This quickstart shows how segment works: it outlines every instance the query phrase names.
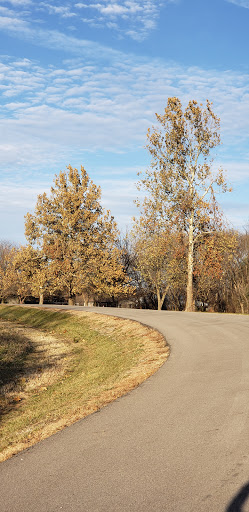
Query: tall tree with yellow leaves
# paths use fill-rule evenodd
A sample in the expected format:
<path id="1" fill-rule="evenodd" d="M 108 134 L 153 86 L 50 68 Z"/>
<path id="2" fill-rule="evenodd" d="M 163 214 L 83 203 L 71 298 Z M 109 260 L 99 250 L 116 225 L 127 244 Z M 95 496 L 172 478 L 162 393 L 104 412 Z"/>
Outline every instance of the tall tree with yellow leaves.
<path id="1" fill-rule="evenodd" d="M 30 244 L 37 245 L 50 263 L 50 283 L 51 291 L 64 290 L 71 305 L 74 301 L 76 294 L 100 292 L 114 295 L 124 292 L 127 282 L 115 243 L 118 236 L 117 228 L 113 218 L 108 211 L 105 213 L 100 203 L 101 191 L 90 179 L 85 169 L 81 166 L 81 172 L 69 166 L 65 172 L 61 172 L 55 178 L 50 197 L 45 194 L 39 195 L 36 206 L 34 215 L 27 213 L 26 218 L 26 236 Z"/>
<path id="2" fill-rule="evenodd" d="M 194 248 L 197 241 L 205 243 L 207 235 L 216 231 L 219 219 L 216 195 L 218 191 L 224 192 L 228 190 L 222 169 L 213 171 L 213 159 L 211 153 L 220 143 L 220 120 L 213 112 L 211 103 L 207 100 L 205 106 L 194 101 L 190 101 L 184 111 L 179 98 L 173 97 L 168 99 L 167 106 L 163 115 L 156 114 L 158 125 L 148 130 L 148 142 L 147 147 L 152 157 L 151 167 L 145 173 L 137 187 L 144 187 L 148 195 L 144 202 L 145 207 L 149 210 L 155 212 L 161 218 L 178 228 L 187 238 L 187 288 L 186 311 L 193 311 L 195 307 L 193 292 L 194 253 Z"/>

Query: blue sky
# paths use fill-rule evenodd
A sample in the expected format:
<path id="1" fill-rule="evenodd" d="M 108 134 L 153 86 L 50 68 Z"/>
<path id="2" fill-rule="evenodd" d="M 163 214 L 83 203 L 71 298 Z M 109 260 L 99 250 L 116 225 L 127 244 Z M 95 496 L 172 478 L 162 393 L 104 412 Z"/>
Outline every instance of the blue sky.
<path id="1" fill-rule="evenodd" d="M 83 164 L 95 183 L 101 186 L 104 206 L 112 212 L 123 232 L 130 225 L 132 216 L 138 213 L 133 201 L 138 193 L 135 186 L 138 171 L 146 168 L 150 160 L 145 147 L 147 130 L 155 121 L 155 112 L 162 113 L 169 96 L 179 96 L 184 106 L 191 99 L 212 101 L 214 110 L 221 118 L 221 135 L 223 143 L 217 155 L 216 165 L 226 169 L 228 178 L 233 187 L 233 192 L 219 198 L 225 214 L 234 227 L 243 228 L 249 220 L 249 0 L 47 0 L 0 0 L 0 83 L 1 105 L 0 124 L 1 128 L 0 193 L 0 238 L 24 244 L 24 214 L 34 208 L 38 193 L 49 191 L 55 174 L 70 164 L 78 168 Z"/>

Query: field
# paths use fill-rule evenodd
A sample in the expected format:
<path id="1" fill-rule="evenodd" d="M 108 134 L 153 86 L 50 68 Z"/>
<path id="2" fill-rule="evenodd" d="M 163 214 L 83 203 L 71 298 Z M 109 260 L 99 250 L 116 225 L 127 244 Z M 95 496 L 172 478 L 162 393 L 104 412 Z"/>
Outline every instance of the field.
<path id="1" fill-rule="evenodd" d="M 0 446 L 0 462 L 45 438 L 66 426 L 92 413 L 133 389 L 156 371 L 167 359 L 169 350 L 162 335 L 148 327 L 129 320 L 91 313 L 73 313 L 22 307 L 0 305 L 0 312 Z"/>

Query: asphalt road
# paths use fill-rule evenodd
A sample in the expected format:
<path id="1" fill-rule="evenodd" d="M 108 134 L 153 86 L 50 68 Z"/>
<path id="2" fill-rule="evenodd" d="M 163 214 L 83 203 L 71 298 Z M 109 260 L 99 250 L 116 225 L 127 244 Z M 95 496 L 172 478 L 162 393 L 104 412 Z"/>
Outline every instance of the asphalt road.
<path id="1" fill-rule="evenodd" d="M 249 316 L 91 308 L 77 308 L 125 317 L 140 321 L 158 329 L 164 334 L 171 347 L 171 356 L 161 369 L 137 389 L 98 412 L 56 434 L 32 448 L 5 462 L 0 465 L 0 512 L 56 512 L 61 510 L 68 512 L 150 512 L 249 512 Z"/>

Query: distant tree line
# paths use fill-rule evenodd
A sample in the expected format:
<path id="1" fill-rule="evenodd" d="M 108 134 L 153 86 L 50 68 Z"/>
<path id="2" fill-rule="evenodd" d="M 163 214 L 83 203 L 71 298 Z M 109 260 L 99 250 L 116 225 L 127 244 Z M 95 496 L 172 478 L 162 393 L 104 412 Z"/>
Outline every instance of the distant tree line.
<path id="1" fill-rule="evenodd" d="M 159 235 L 154 232 L 150 234 L 146 228 L 146 233 L 129 233 L 121 244 L 123 252 L 123 259 L 126 271 L 135 290 L 133 301 L 136 307 L 175 310 L 186 310 L 187 286 L 187 262 L 188 242 L 187 237 L 180 239 L 179 235 L 173 236 L 166 233 Z M 195 246 L 195 263 L 193 271 L 193 310 L 217 312 L 242 313 L 249 313 L 249 230 L 245 229 L 243 233 L 223 227 L 224 229 L 212 235 L 209 239 L 208 244 L 201 243 Z"/>
<path id="2" fill-rule="evenodd" d="M 156 309 L 185 310 L 186 302 L 186 286 L 187 280 L 186 263 L 187 241 L 174 239 L 170 248 L 164 253 L 164 245 L 169 239 L 161 239 L 157 246 L 156 236 L 136 239 L 133 233 L 128 233 L 125 238 L 116 241 L 115 255 L 119 254 L 120 276 L 117 283 L 107 276 L 106 283 L 103 275 L 100 283 L 95 279 L 94 283 L 85 284 L 83 294 L 81 288 L 74 288 L 77 293 L 73 298 L 69 296 L 67 279 L 64 283 L 62 278 L 59 285 L 56 281 L 58 276 L 52 276 L 48 261 L 44 260 L 39 251 L 30 246 L 16 247 L 6 241 L 0 241 L 0 298 L 1 302 L 16 301 L 22 303 L 36 300 L 41 303 L 46 302 L 77 302 L 77 297 L 82 295 L 82 300 L 86 305 L 90 299 L 96 304 Z M 237 313 L 249 313 L 249 230 L 245 229 L 243 233 L 232 230 L 223 231 L 220 235 L 221 239 L 229 242 L 230 250 L 224 250 L 217 256 L 216 239 L 214 235 L 207 249 L 202 247 L 197 248 L 198 256 L 193 281 L 195 310 L 206 311 Z M 158 248 L 158 254 L 154 253 L 154 248 Z"/>
<path id="3" fill-rule="evenodd" d="M 101 207 L 101 190 L 92 182 L 83 166 L 80 171 L 70 166 L 56 177 L 50 195 L 45 194 L 39 195 L 34 213 L 26 215 L 25 224 L 26 246 L 16 247 L 5 241 L 0 242 L 0 298 L 2 302 L 17 299 L 20 303 L 36 299 L 41 304 L 45 301 L 66 300 L 70 305 L 80 301 L 86 304 L 90 300 L 98 304 L 193 311 L 197 309 L 201 310 L 249 313 L 249 233 L 246 229 L 243 233 L 230 229 L 226 224 L 217 201 L 217 193 L 229 191 L 222 169 L 214 170 L 212 152 L 220 143 L 219 120 L 212 110 L 212 106 L 208 100 L 205 106 L 191 100 L 184 111 L 179 98 L 169 98 L 163 115 L 156 114 L 157 124 L 148 131 L 148 149 L 152 157 L 151 166 L 141 177 L 137 187 L 145 191 L 144 200 L 136 205 L 140 208 L 140 215 L 134 222 L 132 230 L 121 239 L 114 218 Z"/>

